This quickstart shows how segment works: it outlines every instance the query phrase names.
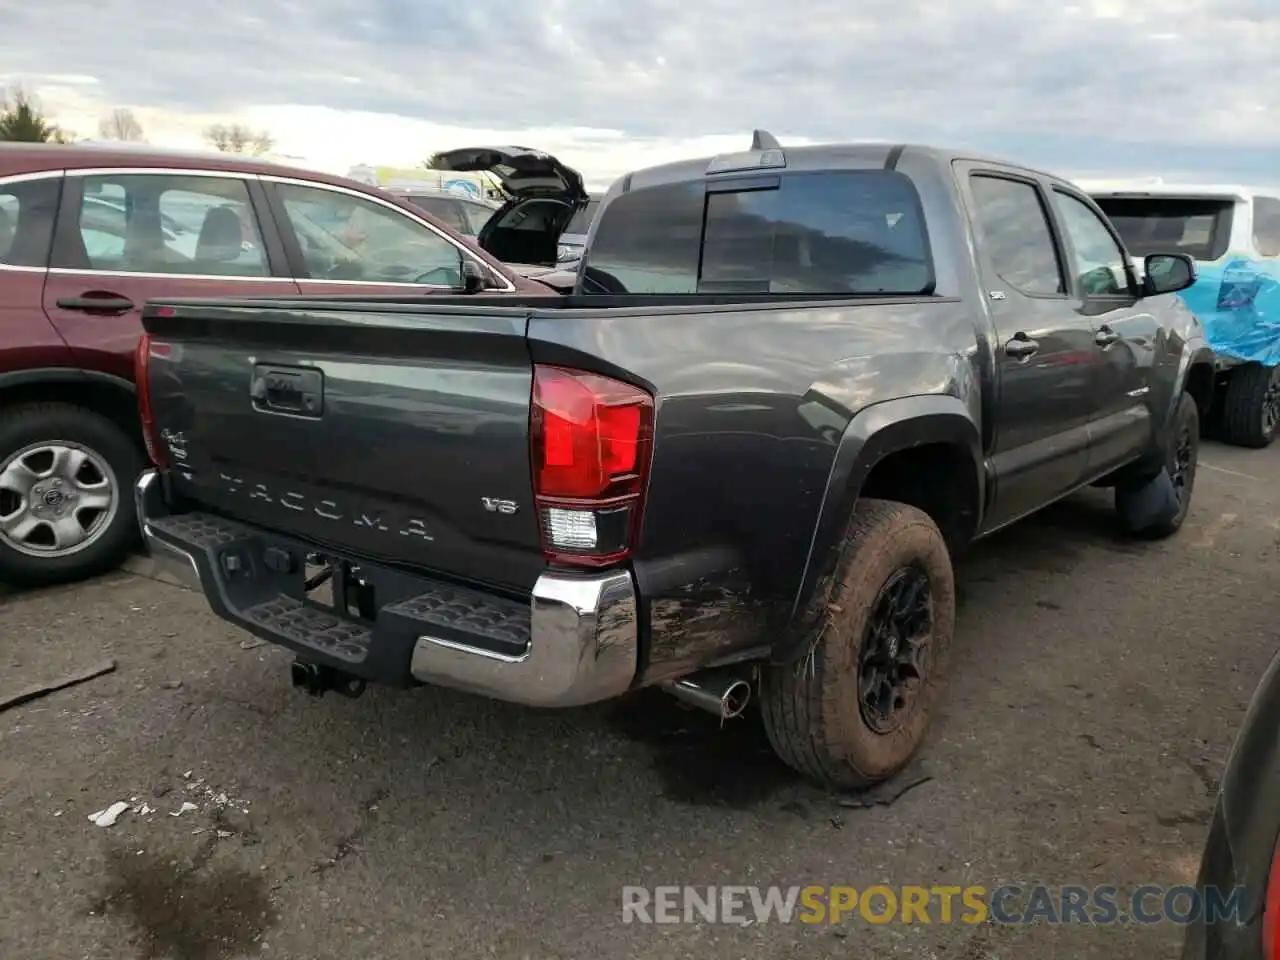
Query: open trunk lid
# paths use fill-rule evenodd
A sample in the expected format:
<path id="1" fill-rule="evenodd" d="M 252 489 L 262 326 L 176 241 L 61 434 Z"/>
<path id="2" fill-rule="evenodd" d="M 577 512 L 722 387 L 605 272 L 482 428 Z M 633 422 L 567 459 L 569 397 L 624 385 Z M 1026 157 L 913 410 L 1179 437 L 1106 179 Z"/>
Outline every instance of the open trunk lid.
<path id="1" fill-rule="evenodd" d="M 552 198 L 577 206 L 586 202 L 587 196 L 581 175 L 550 154 L 519 146 L 463 148 L 436 154 L 432 159 L 433 168 L 461 172 L 488 172 L 497 179 L 507 193 L 514 199 Z"/>
<path id="2" fill-rule="evenodd" d="M 487 172 L 498 180 L 511 199 L 494 213 L 480 230 L 476 239 L 481 248 L 507 264 L 554 267 L 558 260 L 560 238 L 580 209 L 586 206 L 590 199 L 580 174 L 549 154 L 519 146 L 464 148 L 435 154 L 432 167 L 459 172 Z"/>
<path id="3" fill-rule="evenodd" d="M 518 592 L 528 590 L 545 567 L 533 502 L 529 433 L 532 366 L 525 337 L 528 312 L 471 297 L 467 306 L 436 308 L 419 300 L 387 306 L 298 301 L 217 303 L 181 302 L 148 306 L 143 319 L 148 335 L 146 380 L 154 428 L 167 453 L 174 492 L 210 510 L 383 563 L 408 565 Z"/>

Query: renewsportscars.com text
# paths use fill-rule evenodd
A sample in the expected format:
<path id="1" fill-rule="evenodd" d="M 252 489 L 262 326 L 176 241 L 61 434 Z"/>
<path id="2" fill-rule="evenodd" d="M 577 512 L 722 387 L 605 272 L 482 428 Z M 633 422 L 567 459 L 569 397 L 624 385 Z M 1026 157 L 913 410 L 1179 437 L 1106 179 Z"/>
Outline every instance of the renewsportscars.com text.
<path id="1" fill-rule="evenodd" d="M 835 924 L 854 919 L 871 924 L 918 923 L 1078 924 L 1100 926 L 1120 924 L 1193 923 L 1243 922 L 1249 914 L 1243 887 L 1227 891 L 1183 885 L 1166 887 L 1152 884 L 1141 886 L 1124 895 L 1116 886 L 1005 885 L 988 890 L 987 886 L 870 886 L 861 889 L 850 886 L 692 886 L 624 887 L 622 891 L 622 918 L 624 923 L 667 924 L 692 923 L 774 923 Z"/>

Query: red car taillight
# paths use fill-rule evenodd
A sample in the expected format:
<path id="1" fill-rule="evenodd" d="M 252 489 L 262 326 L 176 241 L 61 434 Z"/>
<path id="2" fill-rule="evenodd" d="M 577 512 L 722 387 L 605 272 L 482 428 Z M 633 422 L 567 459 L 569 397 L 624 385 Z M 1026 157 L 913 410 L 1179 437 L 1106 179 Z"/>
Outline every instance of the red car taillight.
<path id="1" fill-rule="evenodd" d="M 1263 939 L 1263 960 L 1280 960 L 1280 847 L 1278 847 L 1273 857 L 1265 894 L 1262 935 Z"/>
<path id="2" fill-rule="evenodd" d="M 157 467 L 164 468 L 168 466 L 167 452 L 156 428 L 151 404 L 149 376 L 149 361 L 151 357 L 169 357 L 171 350 L 171 345 L 153 342 L 149 334 L 144 333 L 139 340 L 135 355 L 135 367 L 134 371 L 137 400 L 144 441 L 149 459 Z"/>
<path id="3" fill-rule="evenodd" d="M 544 552 L 553 560 L 574 565 L 601 566 L 623 560 L 632 551 L 639 529 L 651 455 L 654 415 L 653 397 L 635 386 L 596 374 L 553 366 L 535 365 L 530 427 L 534 490 Z"/>

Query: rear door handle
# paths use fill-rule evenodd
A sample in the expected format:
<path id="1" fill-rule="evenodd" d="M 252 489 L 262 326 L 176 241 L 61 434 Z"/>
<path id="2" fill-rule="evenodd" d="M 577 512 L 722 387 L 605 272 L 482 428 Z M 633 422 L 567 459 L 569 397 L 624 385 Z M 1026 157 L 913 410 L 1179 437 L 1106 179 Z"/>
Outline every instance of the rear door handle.
<path id="1" fill-rule="evenodd" d="M 129 298 L 114 296 L 89 296 L 61 298 L 56 301 L 57 308 L 87 312 L 118 313 L 123 313 L 134 309 L 134 304 Z"/>
<path id="2" fill-rule="evenodd" d="M 1006 343 L 1005 351 L 1008 356 L 1020 359 L 1026 359 L 1037 353 L 1041 345 L 1035 340 L 1031 339 L 1021 332 L 1016 334 Z"/>
<path id="3" fill-rule="evenodd" d="M 1099 346 L 1103 347 L 1111 345 L 1121 339 L 1121 335 L 1107 326 L 1102 326 L 1097 332 L 1095 336 L 1095 343 Z"/>

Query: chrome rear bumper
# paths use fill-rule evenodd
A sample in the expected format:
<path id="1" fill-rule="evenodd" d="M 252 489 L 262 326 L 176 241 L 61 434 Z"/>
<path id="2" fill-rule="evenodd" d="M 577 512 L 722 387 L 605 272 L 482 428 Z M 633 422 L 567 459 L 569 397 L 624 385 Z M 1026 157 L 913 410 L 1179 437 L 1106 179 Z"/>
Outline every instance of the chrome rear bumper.
<path id="1" fill-rule="evenodd" d="M 636 593 L 631 573 L 619 570 L 585 577 L 545 573 L 534 584 L 526 622 L 513 624 L 518 634 L 528 633 L 521 653 L 486 649 L 480 634 L 471 642 L 463 628 L 436 629 L 428 619 L 414 619 L 412 601 L 387 604 L 372 623 L 345 619 L 325 609 L 297 602 L 297 583 L 252 562 L 239 570 L 253 569 L 257 582 L 242 571 L 235 582 L 228 582 L 220 556 L 231 551 L 260 555 L 267 546 L 302 556 L 311 548 L 284 535 L 204 514 L 169 515 L 157 470 L 147 470 L 139 479 L 134 490 L 143 540 L 152 558 L 180 581 L 203 593 L 218 616 L 307 658 L 376 682 L 401 683 L 406 679 L 464 690 L 506 701 L 541 707 L 578 706 L 624 694 L 635 678 L 638 656 Z M 451 603 L 463 602 L 483 620 L 487 602 L 510 622 L 512 602 L 416 577 L 414 589 L 421 588 L 419 609 L 432 606 L 441 590 L 450 589 Z M 376 583 L 380 567 L 359 560 L 361 574 Z M 337 655 L 327 645 L 335 631 L 343 632 L 343 645 Z M 289 603 L 299 612 L 291 623 Z M 260 612 L 270 606 L 270 617 Z"/>

